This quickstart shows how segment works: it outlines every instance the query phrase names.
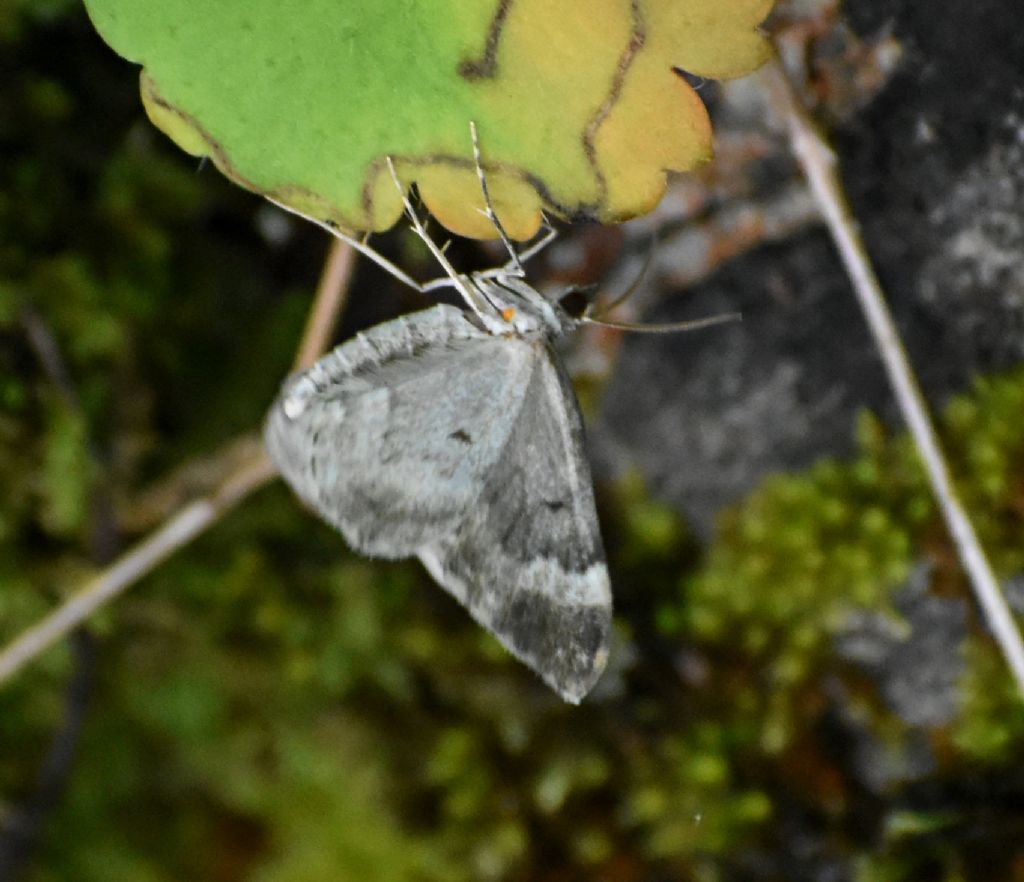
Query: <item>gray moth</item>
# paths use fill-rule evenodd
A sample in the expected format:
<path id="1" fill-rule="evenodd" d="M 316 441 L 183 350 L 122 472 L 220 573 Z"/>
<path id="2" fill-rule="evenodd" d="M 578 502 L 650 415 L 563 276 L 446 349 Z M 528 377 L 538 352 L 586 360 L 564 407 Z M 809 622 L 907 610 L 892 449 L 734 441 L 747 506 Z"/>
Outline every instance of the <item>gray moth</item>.
<path id="1" fill-rule="evenodd" d="M 418 557 L 436 581 L 467 607 L 472 616 L 567 701 L 578 704 L 596 682 L 607 661 L 612 602 L 578 403 L 552 342 L 576 327 L 580 321 L 515 276 L 501 273 L 460 277 L 494 309 L 487 324 L 475 313 L 443 304 L 375 326 L 333 350 L 306 371 L 289 379 L 271 408 L 265 426 L 266 447 L 285 480 L 308 506 L 340 531 L 354 549 L 368 556 L 391 559 Z"/>

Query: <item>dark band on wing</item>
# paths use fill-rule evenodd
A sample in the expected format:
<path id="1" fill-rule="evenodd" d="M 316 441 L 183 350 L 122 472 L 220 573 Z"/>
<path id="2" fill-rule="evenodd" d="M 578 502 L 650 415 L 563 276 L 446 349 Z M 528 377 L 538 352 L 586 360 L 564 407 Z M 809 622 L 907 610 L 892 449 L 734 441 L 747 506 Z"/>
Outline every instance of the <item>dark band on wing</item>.
<path id="1" fill-rule="evenodd" d="M 574 605 L 558 602 L 546 595 L 530 592 L 517 594 L 494 621 L 492 626 L 496 632 L 505 636 L 515 653 L 526 660 L 562 693 L 576 701 L 587 692 L 601 673 L 606 656 L 606 647 L 611 624 L 610 606 Z"/>
<path id="2" fill-rule="evenodd" d="M 543 372 L 558 365 L 542 360 L 534 371 L 521 409 L 504 448 L 489 473 L 477 507 L 487 525 L 482 535 L 493 536 L 507 557 L 525 564 L 538 558 L 548 560 L 569 574 L 583 573 L 605 558 L 593 501 L 591 480 L 583 446 L 582 427 L 576 403 L 566 379 L 563 400 L 552 400 Z M 569 449 L 565 447 L 563 417 L 568 421 Z"/>

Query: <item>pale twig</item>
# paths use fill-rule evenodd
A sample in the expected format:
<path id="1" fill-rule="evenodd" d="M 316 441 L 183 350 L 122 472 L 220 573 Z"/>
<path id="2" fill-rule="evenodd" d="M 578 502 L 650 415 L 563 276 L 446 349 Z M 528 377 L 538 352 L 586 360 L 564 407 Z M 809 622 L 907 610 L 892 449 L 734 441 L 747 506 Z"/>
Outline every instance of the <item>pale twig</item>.
<path id="1" fill-rule="evenodd" d="M 191 501 L 213 493 L 227 475 L 242 467 L 252 459 L 262 447 L 262 438 L 255 433 L 235 437 L 209 453 L 194 457 L 173 469 L 136 493 L 131 498 L 118 506 L 117 522 L 122 534 L 137 536 L 154 529 Z"/>
<path id="2" fill-rule="evenodd" d="M 356 253 L 353 247 L 340 239 L 334 238 L 318 285 L 318 292 L 309 314 L 293 367 L 295 371 L 304 370 L 312 365 L 325 351 L 336 326 L 343 306 L 349 280 L 352 274 Z"/>
<path id="3" fill-rule="evenodd" d="M 74 592 L 56 609 L 40 622 L 26 630 L 0 651 L 0 684 L 11 678 L 26 664 L 65 636 L 96 611 L 154 569 L 176 551 L 197 537 L 253 492 L 268 483 L 278 473 L 256 437 L 250 441 L 254 452 L 242 464 L 236 464 L 211 493 L 184 506 L 151 534 Z M 343 303 L 353 264 L 345 243 L 335 243 L 327 260 L 296 362 L 302 364 L 324 348 Z"/>
<path id="4" fill-rule="evenodd" d="M 788 128 L 792 149 L 806 177 L 849 276 L 879 350 L 902 413 L 910 429 L 963 566 L 990 627 L 1020 689 L 1024 694 L 1024 643 L 995 576 L 956 492 L 922 393 L 916 379 L 849 206 L 837 170 L 837 160 L 801 104 L 784 70 L 775 63 L 762 73 Z"/>
<path id="5" fill-rule="evenodd" d="M 152 570 L 177 550 L 195 538 L 253 491 L 264 485 L 277 473 L 265 452 L 259 455 L 225 480 L 215 493 L 186 506 L 148 537 L 130 549 L 110 566 L 76 590 L 67 600 L 40 622 L 26 630 L 0 653 L 0 685 L 10 678 L 26 664 L 84 622 L 88 617 Z"/>

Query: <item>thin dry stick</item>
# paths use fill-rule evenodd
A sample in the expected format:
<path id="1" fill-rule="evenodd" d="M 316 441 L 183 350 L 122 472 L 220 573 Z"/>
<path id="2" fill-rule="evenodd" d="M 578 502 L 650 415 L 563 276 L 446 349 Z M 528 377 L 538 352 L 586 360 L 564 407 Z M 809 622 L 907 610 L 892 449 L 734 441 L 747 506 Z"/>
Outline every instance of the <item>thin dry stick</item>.
<path id="1" fill-rule="evenodd" d="M 130 549 L 110 566 L 73 592 L 69 598 L 39 623 L 26 630 L 0 652 L 0 685 L 12 677 L 26 664 L 69 633 L 93 613 L 151 571 L 176 551 L 197 537 L 253 492 L 267 483 L 278 473 L 257 440 L 253 438 L 254 454 L 225 477 L 212 493 L 185 506 L 148 537 Z M 353 265 L 351 247 L 334 239 L 295 363 L 304 365 L 324 349 L 344 300 Z"/>
<path id="2" fill-rule="evenodd" d="M 774 63 L 763 72 L 768 86 L 788 125 L 792 148 L 828 226 L 874 336 L 899 405 L 925 465 L 935 495 L 973 589 L 1022 694 L 1024 690 L 1024 642 L 971 523 L 956 494 L 936 433 L 928 414 L 926 402 L 919 387 L 847 201 L 837 169 L 837 158 L 808 116 L 783 68 Z"/>
<path id="3" fill-rule="evenodd" d="M 312 365 L 325 350 L 333 332 L 344 304 L 345 294 L 353 271 L 356 254 L 355 248 L 334 237 L 319 283 L 317 296 L 310 311 L 294 364 L 294 371 L 304 370 Z"/>
<path id="4" fill-rule="evenodd" d="M 199 535 L 250 493 L 267 483 L 277 472 L 263 452 L 234 473 L 210 496 L 187 505 L 147 538 L 130 549 L 111 566 L 79 588 L 62 604 L 39 623 L 26 630 L 0 653 L 0 685 L 13 676 L 26 664 L 84 622 L 90 615 L 151 571 L 173 553 Z"/>

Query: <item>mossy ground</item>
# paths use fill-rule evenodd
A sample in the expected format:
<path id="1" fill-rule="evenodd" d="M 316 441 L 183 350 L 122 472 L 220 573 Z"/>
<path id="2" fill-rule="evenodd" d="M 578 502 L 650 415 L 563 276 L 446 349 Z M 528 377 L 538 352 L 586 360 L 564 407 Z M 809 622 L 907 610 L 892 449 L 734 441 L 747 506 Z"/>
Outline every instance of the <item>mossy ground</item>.
<path id="1" fill-rule="evenodd" d="M 1024 709 L 982 624 L 968 616 L 964 641 L 945 650 L 959 664 L 953 715 L 939 726 L 910 723 L 888 701 L 875 675 L 836 650 L 856 616 L 879 615 L 906 641 L 914 624 L 899 613 L 900 588 L 924 561 L 931 596 L 969 597 L 910 446 L 864 416 L 859 456 L 768 481 L 722 519 L 717 540 L 706 550 L 632 478 L 599 494 L 618 609 L 618 640 L 610 671 L 580 709 L 562 705 L 412 565 L 376 565 L 350 555 L 337 535 L 313 522 L 280 485 L 264 491 L 89 624 L 97 652 L 88 709 L 69 786 L 47 817 L 27 880 L 227 880 L 798 879 L 830 867 L 864 880 L 1021 878 Z M 315 236 L 273 247 L 252 226 L 254 201 L 209 173 L 200 174 L 142 121 L 131 75 L 107 52 L 73 4 L 21 4 L 0 16 L 6 75 L 0 85 L 0 390 L 0 641 L 33 622 L 132 536 L 104 522 L 111 511 L 126 519 L 149 481 L 256 426 L 290 360 L 318 264 Z M 969 508 L 1002 576 L 1024 573 L 1024 373 L 984 380 L 945 411 L 944 435 Z M 53 650 L 0 692 L 0 838 L 32 793 L 51 739 L 66 715 L 64 690 L 78 663 L 67 646 Z M 28 341 L 35 320 L 56 339 L 69 379 L 63 392 Z M 923 765 L 899 764 L 880 787 L 868 783 L 867 749 L 875 756 L 923 755 Z"/>

